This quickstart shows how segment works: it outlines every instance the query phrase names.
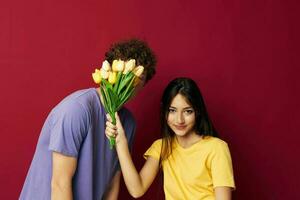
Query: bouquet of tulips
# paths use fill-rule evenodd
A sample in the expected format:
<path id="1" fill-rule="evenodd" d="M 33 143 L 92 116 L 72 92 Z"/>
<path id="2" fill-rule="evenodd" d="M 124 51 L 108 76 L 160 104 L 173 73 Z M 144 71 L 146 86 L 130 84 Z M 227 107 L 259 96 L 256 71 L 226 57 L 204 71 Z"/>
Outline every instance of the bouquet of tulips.
<path id="1" fill-rule="evenodd" d="M 136 66 L 136 62 L 135 59 L 131 59 L 126 62 L 122 60 L 113 60 L 112 67 L 106 59 L 103 63 L 101 69 L 95 69 L 95 72 L 91 74 L 95 83 L 100 85 L 100 89 L 102 98 L 104 105 L 105 111 L 111 116 L 113 124 L 116 124 L 115 112 L 117 112 L 130 98 L 134 93 L 135 87 L 138 83 L 143 72 L 144 68 L 143 66 Z M 111 137 L 109 140 L 111 150 L 115 145 L 115 138 Z"/>

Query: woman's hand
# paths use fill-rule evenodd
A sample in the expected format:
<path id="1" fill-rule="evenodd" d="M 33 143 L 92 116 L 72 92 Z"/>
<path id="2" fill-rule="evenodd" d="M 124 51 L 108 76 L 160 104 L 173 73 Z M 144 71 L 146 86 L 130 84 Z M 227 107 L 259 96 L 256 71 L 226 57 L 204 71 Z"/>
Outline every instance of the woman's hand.
<path id="1" fill-rule="evenodd" d="M 136 169 L 132 160 L 128 146 L 126 136 L 118 115 L 116 114 L 116 125 L 112 125 L 112 120 L 110 116 L 107 116 L 106 128 L 105 133 L 107 137 L 116 137 L 116 151 L 118 155 L 119 160 L 123 176 L 125 183 L 130 194 L 135 198 L 141 197 L 148 189 L 155 178 L 159 170 L 159 162 L 156 158 L 149 157 L 143 167 L 140 174 Z"/>
<path id="2" fill-rule="evenodd" d="M 105 133 L 107 138 L 114 137 L 116 140 L 116 145 L 120 144 L 121 143 L 126 143 L 127 146 L 127 139 L 124 130 L 117 112 L 115 114 L 116 120 L 116 124 L 115 126 L 112 122 L 112 120 L 109 114 L 106 115 L 107 119 Z"/>

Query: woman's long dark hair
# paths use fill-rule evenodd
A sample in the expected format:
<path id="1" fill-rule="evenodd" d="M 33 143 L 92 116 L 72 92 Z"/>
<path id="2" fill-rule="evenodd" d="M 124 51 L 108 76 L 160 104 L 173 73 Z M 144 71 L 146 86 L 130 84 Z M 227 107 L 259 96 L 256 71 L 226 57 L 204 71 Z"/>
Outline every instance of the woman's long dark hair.
<path id="1" fill-rule="evenodd" d="M 162 141 L 162 148 L 160 162 L 168 158 L 168 157 L 172 152 L 172 143 L 175 134 L 172 130 L 167 123 L 167 119 L 169 112 L 169 108 L 174 97 L 178 94 L 180 94 L 186 98 L 187 102 L 191 105 L 195 112 L 195 124 L 194 129 L 197 134 L 203 136 L 212 136 L 217 137 L 218 135 L 211 121 L 207 112 L 203 98 L 201 94 L 200 90 L 197 85 L 192 79 L 188 78 L 176 78 L 169 83 L 165 89 L 163 93 L 161 101 L 160 116 L 161 125 Z"/>

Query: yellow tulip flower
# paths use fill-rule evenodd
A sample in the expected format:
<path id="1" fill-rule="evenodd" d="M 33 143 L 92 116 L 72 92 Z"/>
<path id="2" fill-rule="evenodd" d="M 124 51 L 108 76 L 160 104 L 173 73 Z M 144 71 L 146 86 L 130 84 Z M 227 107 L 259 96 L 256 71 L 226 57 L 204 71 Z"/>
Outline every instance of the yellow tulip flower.
<path id="1" fill-rule="evenodd" d="M 140 77 L 142 74 L 144 70 L 144 67 L 143 66 L 139 66 L 133 69 L 133 73 L 138 77 Z"/>
<path id="2" fill-rule="evenodd" d="M 129 72 L 133 70 L 136 64 L 134 63 L 136 63 L 135 59 L 131 59 L 125 63 L 125 68 L 123 72 L 123 74 L 127 74 Z"/>
<path id="3" fill-rule="evenodd" d="M 104 61 L 103 61 L 102 65 L 102 69 L 106 71 L 110 71 L 111 70 L 110 63 L 106 60 Z"/>
<path id="4" fill-rule="evenodd" d="M 116 71 L 116 66 L 118 62 L 118 60 L 113 60 L 112 67 L 112 71 Z"/>
<path id="5" fill-rule="evenodd" d="M 117 71 L 119 71 L 120 72 L 124 70 L 125 66 L 125 62 L 121 60 L 119 60 L 117 67 Z"/>
<path id="6" fill-rule="evenodd" d="M 93 72 L 92 75 L 93 79 L 96 84 L 99 84 L 101 81 L 101 75 L 100 70 L 96 69 L 95 70 L 94 74 Z"/>
<path id="7" fill-rule="evenodd" d="M 114 60 L 112 66 L 112 70 L 115 72 L 123 71 L 124 69 L 125 62 L 121 60 Z"/>
<path id="8" fill-rule="evenodd" d="M 102 69 L 100 70 L 101 76 L 103 79 L 108 79 L 109 75 L 109 72 L 104 70 L 105 69 Z"/>
<path id="9" fill-rule="evenodd" d="M 115 72 L 109 72 L 108 82 L 112 84 L 114 84 L 116 81 L 117 77 L 117 73 Z"/>

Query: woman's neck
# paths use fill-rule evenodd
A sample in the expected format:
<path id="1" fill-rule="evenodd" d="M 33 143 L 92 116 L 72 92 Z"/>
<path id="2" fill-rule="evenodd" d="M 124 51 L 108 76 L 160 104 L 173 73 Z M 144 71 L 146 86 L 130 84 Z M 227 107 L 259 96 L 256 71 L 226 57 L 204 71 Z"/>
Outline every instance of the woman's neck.
<path id="1" fill-rule="evenodd" d="M 184 148 L 188 148 L 202 139 L 202 136 L 198 135 L 194 132 L 187 135 L 183 136 L 175 136 L 177 141 L 180 146 Z"/>

